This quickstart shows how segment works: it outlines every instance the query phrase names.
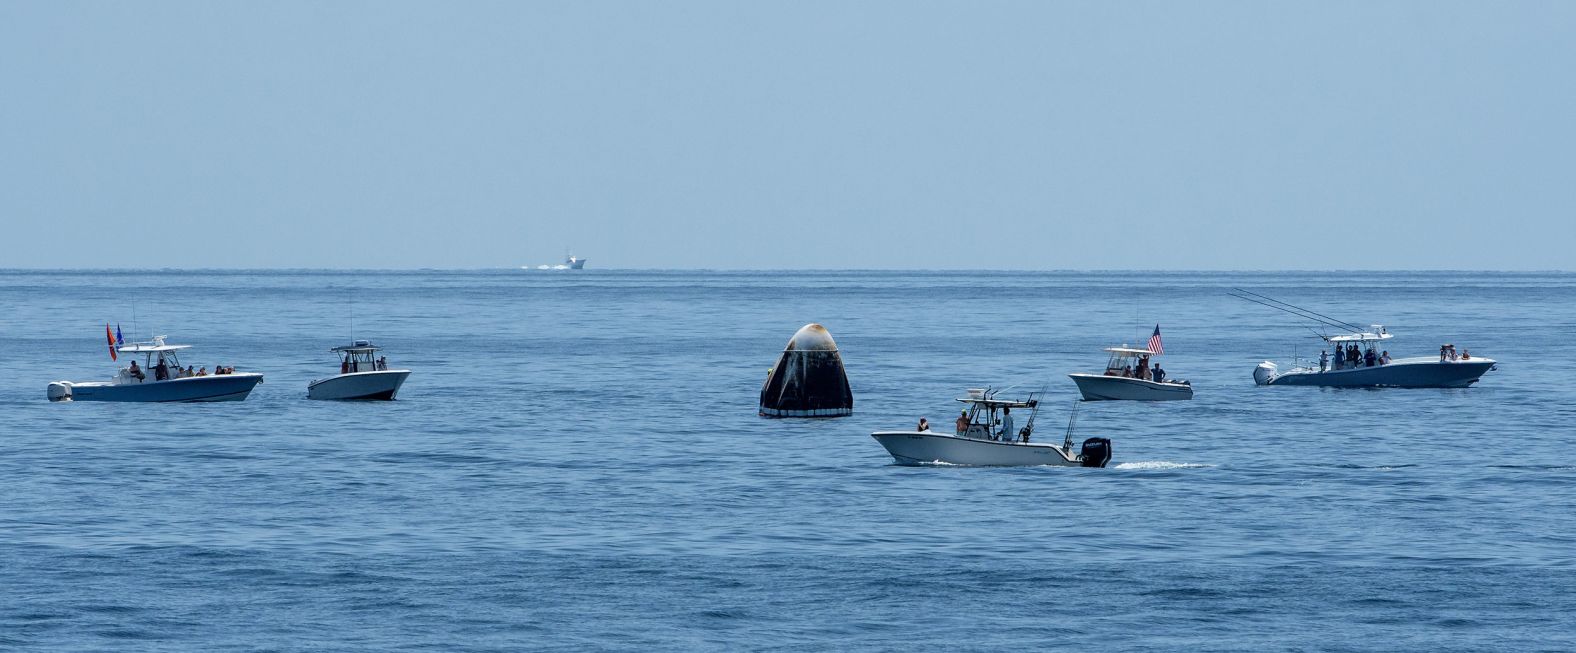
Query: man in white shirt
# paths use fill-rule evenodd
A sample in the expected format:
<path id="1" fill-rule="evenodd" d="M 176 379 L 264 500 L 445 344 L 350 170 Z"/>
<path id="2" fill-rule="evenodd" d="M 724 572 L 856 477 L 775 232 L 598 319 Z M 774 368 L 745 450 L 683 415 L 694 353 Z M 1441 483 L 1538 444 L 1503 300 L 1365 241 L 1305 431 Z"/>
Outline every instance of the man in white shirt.
<path id="1" fill-rule="evenodd" d="M 1012 441 L 1016 439 L 1016 434 L 1014 429 L 1013 420 L 1010 413 L 1010 407 L 1003 406 L 1003 414 L 1001 422 L 1002 428 L 1000 435 L 1001 441 L 1006 442 Z"/>

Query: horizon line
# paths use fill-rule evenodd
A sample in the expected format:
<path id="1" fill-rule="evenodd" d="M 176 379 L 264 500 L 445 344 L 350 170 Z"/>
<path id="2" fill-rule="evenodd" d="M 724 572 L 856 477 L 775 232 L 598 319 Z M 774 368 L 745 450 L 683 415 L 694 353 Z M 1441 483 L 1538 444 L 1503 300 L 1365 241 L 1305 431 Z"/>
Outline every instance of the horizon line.
<path id="1" fill-rule="evenodd" d="M 187 268 L 89 267 L 72 268 L 50 267 L 0 267 L 0 273 L 70 273 L 93 272 L 133 273 L 270 272 L 337 272 L 341 273 L 412 272 L 557 272 L 581 274 L 607 272 L 718 272 L 738 273 L 759 272 L 827 272 L 1004 273 L 1232 273 L 1479 273 L 1506 274 L 1571 274 L 1572 270 L 1556 269 L 1396 268 L 1392 269 L 1366 268 L 1104 268 L 845 268 L 819 267 L 783 268 L 674 267 L 670 268 L 593 268 L 577 270 L 553 269 L 519 266 L 488 266 L 484 267 L 198 267 Z"/>

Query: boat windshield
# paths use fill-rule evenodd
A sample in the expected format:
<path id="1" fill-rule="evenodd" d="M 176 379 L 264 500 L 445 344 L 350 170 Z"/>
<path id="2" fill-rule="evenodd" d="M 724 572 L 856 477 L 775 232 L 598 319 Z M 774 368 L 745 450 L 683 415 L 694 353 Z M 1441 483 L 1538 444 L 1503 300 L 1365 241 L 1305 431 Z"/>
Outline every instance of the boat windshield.
<path id="1" fill-rule="evenodd" d="M 378 356 L 376 348 L 351 348 L 338 350 L 341 361 L 341 373 L 349 373 L 373 371 L 381 371 L 387 369 L 386 357 Z"/>
<path id="2" fill-rule="evenodd" d="M 1132 349 L 1124 347 L 1113 347 L 1106 350 L 1111 353 L 1105 372 L 1105 376 L 1118 376 L 1130 378 L 1148 378 L 1151 356 L 1155 355 L 1149 350 Z"/>

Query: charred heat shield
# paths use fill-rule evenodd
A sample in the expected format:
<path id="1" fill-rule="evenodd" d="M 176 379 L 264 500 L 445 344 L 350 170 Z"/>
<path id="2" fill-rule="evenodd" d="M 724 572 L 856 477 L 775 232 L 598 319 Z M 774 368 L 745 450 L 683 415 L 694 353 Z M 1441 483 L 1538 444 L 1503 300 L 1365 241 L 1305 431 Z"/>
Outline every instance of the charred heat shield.
<path id="1" fill-rule="evenodd" d="M 812 323 L 803 327 L 795 334 L 770 372 L 761 392 L 760 415 L 768 417 L 833 417 L 846 416 L 852 413 L 853 399 L 843 363 L 835 343 L 827 330 L 821 325 Z"/>

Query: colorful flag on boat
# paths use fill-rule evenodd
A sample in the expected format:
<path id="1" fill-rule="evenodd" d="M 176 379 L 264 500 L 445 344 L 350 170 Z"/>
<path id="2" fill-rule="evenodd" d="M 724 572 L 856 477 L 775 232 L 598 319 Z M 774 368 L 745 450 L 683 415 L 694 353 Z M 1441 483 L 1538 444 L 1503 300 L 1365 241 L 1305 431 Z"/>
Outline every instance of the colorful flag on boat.
<path id="1" fill-rule="evenodd" d="M 117 322 L 115 329 L 115 344 L 118 346 L 123 345 L 124 343 L 120 326 Z"/>
<path id="2" fill-rule="evenodd" d="M 1160 330 L 1157 324 L 1151 337 L 1148 341 L 1147 348 L 1156 355 L 1163 354 L 1163 345 Z"/>
<path id="3" fill-rule="evenodd" d="M 108 343 L 109 351 L 112 361 L 117 361 L 118 359 L 116 348 L 116 339 L 114 333 L 112 333 L 108 323 L 106 323 L 106 335 Z"/>

